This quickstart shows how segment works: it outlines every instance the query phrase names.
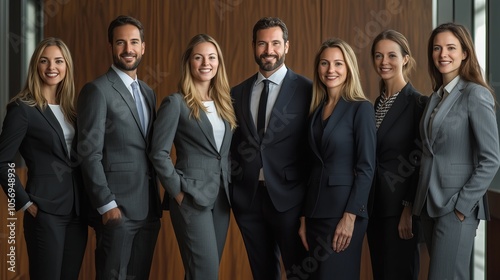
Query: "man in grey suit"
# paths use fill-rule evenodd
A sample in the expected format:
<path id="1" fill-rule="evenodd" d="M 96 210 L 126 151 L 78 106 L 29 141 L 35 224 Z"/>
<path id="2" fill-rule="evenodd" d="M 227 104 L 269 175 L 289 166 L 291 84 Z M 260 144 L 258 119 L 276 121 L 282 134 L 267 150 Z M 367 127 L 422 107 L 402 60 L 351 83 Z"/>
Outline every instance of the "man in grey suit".
<path id="1" fill-rule="evenodd" d="M 151 127 L 155 118 L 156 98 L 155 93 L 143 82 L 137 79 L 137 69 L 145 49 L 142 23 L 129 16 L 120 16 L 111 22 L 108 31 L 108 38 L 113 58 L 113 64 L 107 73 L 84 86 L 79 95 L 77 107 L 78 117 L 79 143 L 78 152 L 82 159 L 82 171 L 85 185 L 93 210 L 91 224 L 95 229 L 97 241 L 96 256 L 96 279 L 148 279 L 155 245 L 160 227 L 161 206 L 154 170 L 148 158 L 148 151 L 152 131 Z"/>
<path id="2" fill-rule="evenodd" d="M 280 263 L 280 254 L 286 271 L 289 277 L 299 269 L 307 256 L 298 234 L 303 203 L 305 198 L 308 169 L 307 121 L 312 92 L 312 84 L 310 80 L 295 73 L 284 65 L 285 56 L 289 48 L 288 33 L 285 23 L 278 18 L 262 18 L 253 26 L 253 45 L 255 60 L 259 66 L 259 72 L 235 87 L 231 90 L 238 126 L 234 134 L 231 147 L 232 171 L 231 205 L 245 243 L 254 279 L 264 280 L 269 279 L 281 279 Z"/>

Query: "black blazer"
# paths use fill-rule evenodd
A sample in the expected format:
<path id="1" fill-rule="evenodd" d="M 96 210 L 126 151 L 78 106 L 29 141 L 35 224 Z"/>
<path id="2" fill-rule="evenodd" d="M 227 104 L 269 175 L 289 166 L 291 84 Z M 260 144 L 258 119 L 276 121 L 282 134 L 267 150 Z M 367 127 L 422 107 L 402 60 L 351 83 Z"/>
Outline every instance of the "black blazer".
<path id="1" fill-rule="evenodd" d="M 370 207 L 372 215 L 379 217 L 400 216 L 403 208 L 402 201 L 413 202 L 418 182 L 418 172 L 422 150 L 419 132 L 419 123 L 428 98 L 421 95 L 409 82 L 401 91 L 384 118 L 377 131 L 377 159 L 376 172 L 370 198 Z M 375 102 L 375 110 L 380 102 L 381 97 L 378 97 Z"/>
<path id="2" fill-rule="evenodd" d="M 31 107 L 21 101 L 14 101 L 7 106 L 7 113 L 0 138 L 0 183 L 7 195 L 9 186 L 9 166 L 14 160 L 18 150 L 26 162 L 28 170 L 28 180 L 25 189 L 16 174 L 14 185 L 15 195 L 15 207 L 17 211 L 31 200 L 43 211 L 51 214 L 60 215 L 69 215 L 74 207 L 78 215 L 80 211 L 80 200 L 82 196 L 81 176 L 77 165 L 76 154 L 76 134 L 73 142 L 72 157 L 70 159 L 62 129 L 57 119 L 49 107 L 43 110 L 37 106 Z"/>
<path id="3" fill-rule="evenodd" d="M 238 126 L 234 133 L 231 147 L 232 169 L 232 185 L 230 189 L 230 195 L 233 207 L 248 208 L 253 201 L 258 185 L 261 156 L 268 192 L 274 205 L 278 211 L 285 211 L 303 202 L 306 188 L 307 168 L 307 119 L 312 90 L 312 82 L 288 69 L 279 94 L 272 111 L 262 145 L 259 144 L 259 137 L 251 114 L 250 103 L 252 89 L 258 75 L 254 75 L 231 90 Z"/>
<path id="4" fill-rule="evenodd" d="M 368 218 L 367 205 L 375 167 L 376 132 L 373 105 L 368 101 L 350 102 L 340 98 L 324 129 L 321 127 L 323 104 L 312 115 L 308 136 L 309 144 L 313 152 L 312 168 L 308 186 L 308 191 L 304 211 L 306 217 L 317 218 L 341 218 L 344 212 L 348 212 L 364 218 Z"/>

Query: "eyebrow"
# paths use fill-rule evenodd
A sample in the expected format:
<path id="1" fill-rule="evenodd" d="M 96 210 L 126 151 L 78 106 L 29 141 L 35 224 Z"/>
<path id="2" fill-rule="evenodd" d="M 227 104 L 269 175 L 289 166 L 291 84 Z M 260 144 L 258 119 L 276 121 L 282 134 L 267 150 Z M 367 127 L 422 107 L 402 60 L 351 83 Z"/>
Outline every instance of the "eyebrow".
<path id="1" fill-rule="evenodd" d="M 199 55 L 203 56 L 203 54 L 199 53 L 193 53 L 193 55 Z M 210 53 L 207 55 L 217 55 L 217 53 Z"/>
<path id="2" fill-rule="evenodd" d="M 41 56 L 40 59 L 42 58 L 49 59 L 49 58 L 45 56 Z M 62 57 L 55 57 L 55 59 L 65 59 Z"/>

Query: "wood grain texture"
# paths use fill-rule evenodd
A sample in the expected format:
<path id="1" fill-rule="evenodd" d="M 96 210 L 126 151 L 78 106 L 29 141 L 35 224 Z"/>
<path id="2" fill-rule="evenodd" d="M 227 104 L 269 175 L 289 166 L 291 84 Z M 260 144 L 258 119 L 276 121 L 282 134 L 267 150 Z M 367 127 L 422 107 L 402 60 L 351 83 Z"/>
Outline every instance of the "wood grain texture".
<path id="1" fill-rule="evenodd" d="M 413 86 L 423 94 L 428 96 L 431 92 L 431 84 L 427 69 L 427 41 L 432 29 L 432 0 L 415 1 L 411 0 L 385 0 L 375 1 L 352 0 L 348 1 L 322 1 L 322 40 L 332 37 L 337 37 L 346 41 L 354 50 L 356 54 L 360 71 L 360 77 L 365 94 L 372 102 L 380 94 L 378 89 L 379 79 L 373 67 L 370 51 L 373 40 L 382 30 L 393 29 L 403 34 L 408 39 L 413 56 L 417 63 L 417 67 L 411 74 L 410 78 Z"/>
<path id="2" fill-rule="evenodd" d="M 44 0 L 44 35 L 58 37 L 65 41 L 71 50 L 75 66 L 75 85 L 78 93 L 84 84 L 105 73 L 112 63 L 110 47 L 107 41 L 107 29 L 110 21 L 120 14 L 130 15 L 140 20 L 144 24 L 146 48 L 138 73 L 139 77 L 150 85 L 156 92 L 158 102 L 176 90 L 179 78 L 180 57 L 190 38 L 199 33 L 207 33 L 218 41 L 222 49 L 231 86 L 240 83 L 258 70 L 252 51 L 252 27 L 258 19 L 265 16 L 277 16 L 284 20 L 289 30 L 290 47 L 285 64 L 298 73 L 312 78 L 314 69 L 313 60 L 317 50 L 324 39 L 335 36 L 344 39 L 356 49 L 364 91 L 370 99 L 374 100 L 378 94 L 378 78 L 372 66 L 370 55 L 371 40 L 383 29 L 392 28 L 406 35 L 410 43 L 418 67 L 411 77 L 413 85 L 424 94 L 430 93 L 430 81 L 427 74 L 426 55 L 426 42 L 431 30 L 432 0 L 387 0 L 375 1 L 353 0 L 277 0 L 273 1 L 255 0 L 194 0 L 190 1 L 168 0 L 91 0 L 87 1 L 67 0 Z M 183 267 L 168 212 L 164 212 L 160 234 L 157 242 L 150 279 L 183 279 Z M 222 262 L 220 280 L 252 280 L 245 248 L 238 228 L 232 216 Z M 18 214 L 17 240 L 18 270 L 16 274 L 7 273 L 4 260 L 5 256 L 0 257 L 0 279 L 28 279 L 27 258 L 21 224 L 22 214 Z M 94 279 L 94 259 L 95 237 L 90 228 L 88 246 L 79 279 Z M 372 279 L 367 247 L 365 242 L 361 279 Z M 5 195 L 0 195 L 0 220 L 6 221 Z M 0 232 L 2 253 L 6 250 L 6 229 L 2 226 Z"/>

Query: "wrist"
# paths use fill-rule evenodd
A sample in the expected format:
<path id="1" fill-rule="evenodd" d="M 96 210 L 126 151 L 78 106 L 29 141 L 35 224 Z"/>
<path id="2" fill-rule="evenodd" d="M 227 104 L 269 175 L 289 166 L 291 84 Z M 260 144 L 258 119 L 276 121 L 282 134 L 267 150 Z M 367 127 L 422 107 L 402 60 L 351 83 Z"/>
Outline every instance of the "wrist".
<path id="1" fill-rule="evenodd" d="M 402 205 L 405 207 L 410 207 L 411 209 L 412 205 L 412 202 L 404 200 L 402 200 Z"/>

